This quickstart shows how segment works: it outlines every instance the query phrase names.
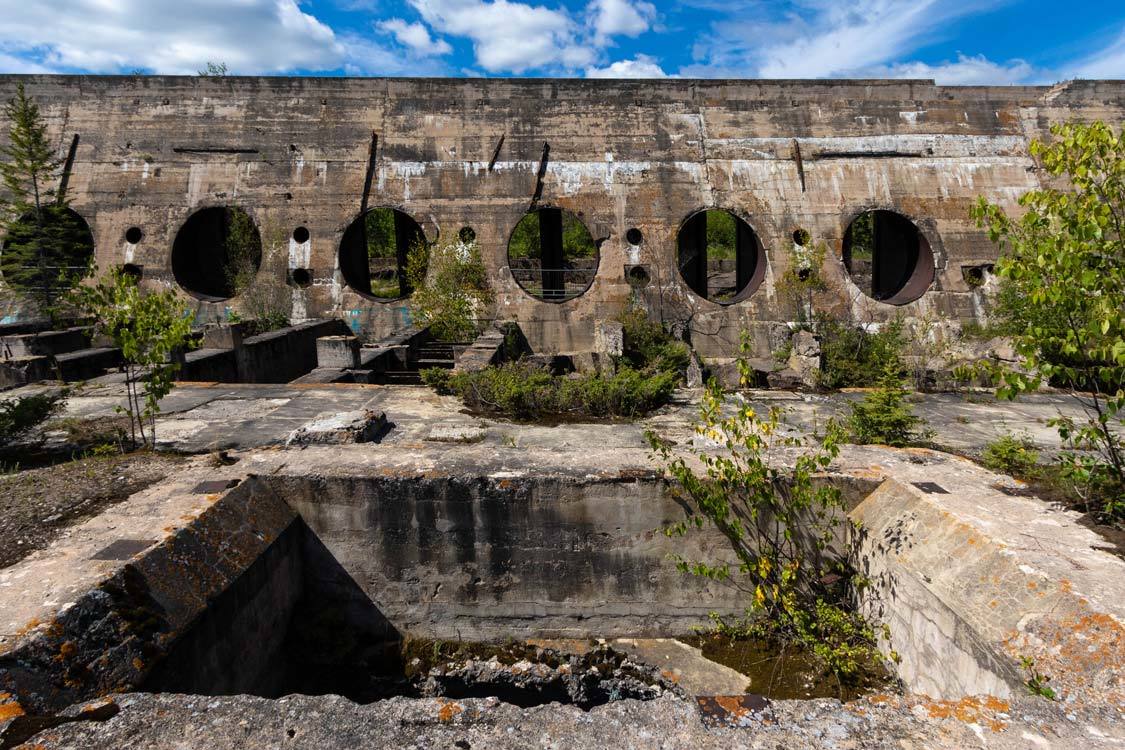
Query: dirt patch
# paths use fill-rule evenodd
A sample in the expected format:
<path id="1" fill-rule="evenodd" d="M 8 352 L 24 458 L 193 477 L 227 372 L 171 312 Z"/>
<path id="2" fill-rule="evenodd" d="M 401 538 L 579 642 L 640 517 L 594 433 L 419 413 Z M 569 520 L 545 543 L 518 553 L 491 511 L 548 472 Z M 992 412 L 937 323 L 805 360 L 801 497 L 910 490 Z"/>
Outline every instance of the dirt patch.
<path id="1" fill-rule="evenodd" d="M 183 457 L 142 451 L 131 454 L 85 458 L 0 476 L 0 569 L 14 564 L 35 550 L 46 547 L 68 526 L 98 513 L 164 478 L 187 459 Z"/>

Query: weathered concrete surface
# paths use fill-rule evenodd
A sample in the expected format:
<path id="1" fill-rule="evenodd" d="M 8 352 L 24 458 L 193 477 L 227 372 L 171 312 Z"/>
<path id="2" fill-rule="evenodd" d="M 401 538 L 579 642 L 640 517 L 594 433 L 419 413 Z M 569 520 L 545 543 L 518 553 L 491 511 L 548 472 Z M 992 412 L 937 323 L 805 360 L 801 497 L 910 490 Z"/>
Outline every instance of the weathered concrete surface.
<path id="1" fill-rule="evenodd" d="M 282 285 L 293 268 L 310 269 L 311 285 L 292 289 L 291 317 L 341 316 L 356 330 L 381 336 L 411 325 L 406 301 L 376 302 L 345 286 L 336 257 L 344 231 L 363 205 L 398 207 L 419 221 L 428 239 L 452 236 L 463 226 L 473 227 L 496 295 L 497 318 L 519 321 L 537 351 L 592 351 L 595 321 L 613 319 L 631 295 L 625 268 L 644 266 L 652 277 L 640 297 L 665 320 L 690 321 L 693 342 L 705 356 L 731 356 L 741 330 L 751 329 L 759 355 L 768 356 L 773 324 L 794 317 L 775 289 L 790 260 L 793 230 L 803 228 L 830 247 L 824 273 L 830 287 L 820 305 L 867 320 L 930 313 L 962 319 L 980 317 L 982 297 L 963 280 L 961 267 L 994 261 L 997 252 L 967 213 L 978 194 L 1013 210 L 1019 194 L 1040 184 L 1027 151 L 1028 142 L 1063 120 L 1125 120 L 1125 83 L 1078 81 L 1051 87 L 940 87 L 929 81 L 642 81 L 182 77 L 2 76 L 0 98 L 8 98 L 20 82 L 40 104 L 59 151 L 80 135 L 68 196 L 93 230 L 99 269 L 130 263 L 144 267 L 145 283 L 174 287 L 169 254 L 176 232 L 191 213 L 202 207 L 235 204 L 247 209 L 265 239 L 269 282 Z M 560 305 L 538 301 L 519 289 L 507 265 L 508 235 L 533 201 L 545 143 L 551 148 L 543 170 L 539 205 L 565 208 L 580 216 L 602 248 L 595 281 L 585 295 Z M 891 208 L 914 220 L 934 251 L 936 276 L 931 291 L 904 309 L 871 301 L 850 281 L 841 262 L 842 238 L 852 217 L 867 208 Z M 749 299 L 727 307 L 696 297 L 677 273 L 676 233 L 687 216 L 706 207 L 724 207 L 745 218 L 761 238 L 768 264 L 764 282 Z M 224 319 L 241 301 L 208 302 L 183 296 L 205 321 Z M 630 227 L 642 230 L 643 242 L 632 245 L 624 238 Z M 133 225 L 144 231 L 139 245 L 123 239 Z M 290 238 L 298 225 L 310 230 L 307 242 Z"/>
<path id="2" fill-rule="evenodd" d="M 926 492 L 897 471 L 850 514 L 863 524 L 857 558 L 873 585 L 864 600 L 869 615 L 890 625 L 890 646 L 902 656 L 897 673 L 914 691 L 945 699 L 981 693 L 1004 697 L 1023 691 L 1030 674 L 1020 667 L 1021 657 L 1032 658 L 1038 671 L 1051 678 L 1051 687 L 1067 701 L 1104 703 L 1125 712 L 1125 560 L 1102 551 L 1097 538 L 1065 513 L 1047 513 L 1041 503 L 998 493 L 996 483 L 980 482 L 980 470 L 947 459 L 934 477 L 947 494 Z"/>
<path id="3" fill-rule="evenodd" d="M 843 706 L 831 700 L 773 702 L 771 722 L 752 720 L 749 728 L 704 728 L 694 702 L 667 697 L 652 701 L 618 701 L 587 711 L 557 704 L 523 709 L 491 699 L 392 699 L 362 706 L 337 696 L 311 697 L 294 695 L 274 701 L 246 696 L 220 697 L 134 694 L 115 698 L 121 712 L 106 721 L 73 723 L 39 733 L 24 747 L 57 750 L 101 747 L 238 749 L 290 747 L 320 750 L 349 750 L 360 747 L 520 750 L 527 748 L 706 750 L 776 750 L 968 750 L 1098 750 L 1120 747 L 1112 725 L 1066 716 L 1058 707 L 1047 702 L 979 700 L 939 702 L 917 697 L 876 696 Z"/>
<path id="4" fill-rule="evenodd" d="M 291 432 L 322 413 L 367 409 L 385 412 L 396 428 L 385 440 L 410 444 L 425 440 L 436 424 L 476 431 L 483 427 L 487 444 L 568 448 L 595 445 L 606 448 L 644 446 L 643 431 L 649 427 L 668 432 L 675 439 L 690 439 L 692 422 L 697 415 L 699 391 L 680 391 L 671 405 L 637 422 L 543 426 L 512 423 L 463 413 L 463 406 L 456 398 L 441 396 L 424 387 L 387 387 L 363 384 L 260 384 L 180 383 L 161 403 L 162 412 L 158 418 L 158 438 L 162 447 L 190 452 L 282 444 Z M 934 432 L 931 442 L 953 450 L 977 454 L 989 442 L 1009 432 L 1027 436 L 1041 451 L 1052 452 L 1060 448 L 1057 431 L 1047 421 L 1059 415 L 1082 416 L 1074 400 L 1058 394 L 1033 394 L 1012 402 L 998 400 L 991 394 L 982 392 L 967 394 L 916 394 L 910 398 L 914 409 Z M 847 415 L 850 402 L 863 398 L 863 392 L 820 394 L 752 390 L 739 397 L 764 410 L 774 406 L 784 409 L 783 421 L 803 431 L 814 431 L 828 419 Z M 64 417 L 89 418 L 114 415 L 114 405 L 125 405 L 125 389 L 119 378 L 102 377 L 73 390 L 63 413 Z M 52 386 L 30 385 L 3 393 L 5 399 L 42 392 Z"/>
<path id="5" fill-rule="evenodd" d="M 236 468 L 210 466 L 201 459 L 196 465 L 114 507 L 113 512 L 103 514 L 75 527 L 48 547 L 0 571 L 0 692 L 16 696 L 22 711 L 33 715 L 57 711 L 74 702 L 138 686 L 169 647 L 212 605 L 212 600 L 239 579 L 295 520 L 293 511 L 266 493 L 249 499 L 239 487 L 226 493 L 227 479 L 240 477 Z M 271 574 L 283 575 L 287 567 L 280 565 L 266 575 L 275 596 L 265 587 L 250 617 L 266 617 L 262 627 L 241 632 L 280 638 L 288 618 L 283 602 L 294 596 L 292 584 L 272 579 Z M 222 663 L 240 653 L 240 631 L 218 649 L 232 649 Z M 264 665 L 247 662 L 242 674 L 249 683 Z M 266 644 L 256 639 L 254 649 Z"/>
<path id="6" fill-rule="evenodd" d="M 389 427 L 385 413 L 362 410 L 362 411 L 327 413 L 319 416 L 291 433 L 286 441 L 287 445 L 303 446 L 312 445 L 365 443 L 377 440 Z"/>

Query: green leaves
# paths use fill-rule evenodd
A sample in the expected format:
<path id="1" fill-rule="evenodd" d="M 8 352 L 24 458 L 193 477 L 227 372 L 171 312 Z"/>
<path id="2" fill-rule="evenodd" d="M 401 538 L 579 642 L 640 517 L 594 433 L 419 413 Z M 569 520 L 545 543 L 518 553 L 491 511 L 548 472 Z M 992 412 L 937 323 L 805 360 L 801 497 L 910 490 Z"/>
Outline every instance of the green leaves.
<path id="1" fill-rule="evenodd" d="M 409 284 L 414 290 L 410 300 L 411 311 L 420 324 L 429 326 L 436 338 L 445 341 L 463 341 L 472 339 L 478 329 L 477 321 L 493 298 L 476 241 L 467 243 L 456 240 L 443 242 L 431 247 L 423 241 L 416 243 L 408 253 L 406 273 Z"/>
<path id="2" fill-rule="evenodd" d="M 1103 510 L 1113 516 L 1112 508 L 1125 505 L 1125 457 L 1116 426 L 1105 417 L 1117 414 L 1125 403 L 1125 137 L 1102 122 L 1066 124 L 1052 127 L 1053 143 L 1034 142 L 1030 149 L 1048 175 L 1055 178 L 1049 186 L 1024 194 L 1019 203 L 1028 210 L 1014 220 L 982 198 L 973 209 L 973 216 L 1003 251 L 996 269 L 1002 281 L 997 308 L 1018 352 L 1025 360 L 1027 373 L 998 368 L 1001 385 L 997 394 L 1010 399 L 1039 387 L 1044 381 L 1069 390 L 1090 416 L 1084 425 L 1059 425 L 1059 436 L 1074 449 L 1080 441 L 1087 453 L 1073 475 L 1086 484 L 1075 488 L 1079 495 L 1101 486 Z"/>
<path id="3" fill-rule="evenodd" d="M 143 292 L 132 277 L 115 270 L 96 284 L 79 287 L 72 294 L 74 304 L 92 318 L 97 332 L 109 336 L 121 351 L 126 364 L 128 405 L 125 410 L 131 421 L 134 442 L 155 445 L 155 417 L 159 410 L 159 401 L 173 389 L 175 373 L 179 370 L 176 354 L 188 347 L 194 313 L 182 310 L 175 293 L 170 290 L 148 293 Z"/>
<path id="4" fill-rule="evenodd" d="M 837 456 L 842 432 L 834 426 L 816 443 L 789 435 L 776 408 L 760 416 L 750 405 L 729 396 L 712 380 L 704 394 L 695 431 L 698 439 L 688 455 L 673 455 L 671 444 L 650 431 L 645 435 L 673 491 L 692 512 L 688 518 L 665 527 L 665 533 L 680 538 L 708 525 L 716 529 L 729 541 L 730 552 L 713 561 L 690 561 L 678 556 L 674 558 L 680 571 L 714 580 L 728 580 L 747 595 L 747 622 L 734 627 L 718 619 L 719 629 L 770 639 L 784 647 L 793 644 L 818 657 L 825 667 L 845 681 L 858 671 L 859 664 L 879 659 L 873 629 L 852 609 L 848 582 L 852 580 L 839 547 L 845 515 L 841 491 L 819 477 Z"/>

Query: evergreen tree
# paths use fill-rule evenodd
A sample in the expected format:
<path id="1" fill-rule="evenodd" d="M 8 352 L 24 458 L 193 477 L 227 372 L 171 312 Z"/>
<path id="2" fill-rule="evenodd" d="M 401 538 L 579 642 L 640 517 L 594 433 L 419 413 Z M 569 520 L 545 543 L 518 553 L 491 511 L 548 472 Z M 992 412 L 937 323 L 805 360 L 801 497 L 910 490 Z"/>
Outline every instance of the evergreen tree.
<path id="1" fill-rule="evenodd" d="M 61 293 L 71 286 L 88 271 L 93 249 L 92 239 L 85 224 L 68 208 L 65 197 L 54 186 L 56 172 L 62 163 L 48 141 L 46 127 L 36 103 L 27 96 L 22 83 L 4 109 L 9 124 L 8 145 L 0 148 L 0 173 L 5 189 L 0 225 L 6 232 L 0 257 L 0 272 L 9 286 L 27 295 L 42 312 L 53 315 Z"/>

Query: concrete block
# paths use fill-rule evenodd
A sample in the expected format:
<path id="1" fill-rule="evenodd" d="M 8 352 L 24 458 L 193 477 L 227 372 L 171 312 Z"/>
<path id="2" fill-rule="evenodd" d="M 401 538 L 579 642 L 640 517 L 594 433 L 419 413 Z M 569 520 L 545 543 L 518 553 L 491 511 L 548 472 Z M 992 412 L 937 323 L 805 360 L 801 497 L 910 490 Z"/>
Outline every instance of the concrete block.
<path id="1" fill-rule="evenodd" d="M 355 411 L 327 414 L 322 414 L 291 433 L 286 441 L 286 445 L 334 445 L 373 442 L 378 442 L 389 427 L 385 414 L 368 410 Z"/>
<path id="2" fill-rule="evenodd" d="M 597 321 L 595 325 L 594 340 L 594 352 L 610 356 L 619 356 L 623 355 L 624 341 L 623 327 L 620 321 L 611 320 L 607 321 Z"/>
<path id="3" fill-rule="evenodd" d="M 357 368 L 360 364 L 360 341 L 357 336 L 324 336 L 316 339 L 317 366 L 323 368 Z"/>
<path id="4" fill-rule="evenodd" d="M 238 349 L 246 335 L 246 325 L 240 322 L 227 324 L 209 325 L 204 328 L 200 349 Z"/>

